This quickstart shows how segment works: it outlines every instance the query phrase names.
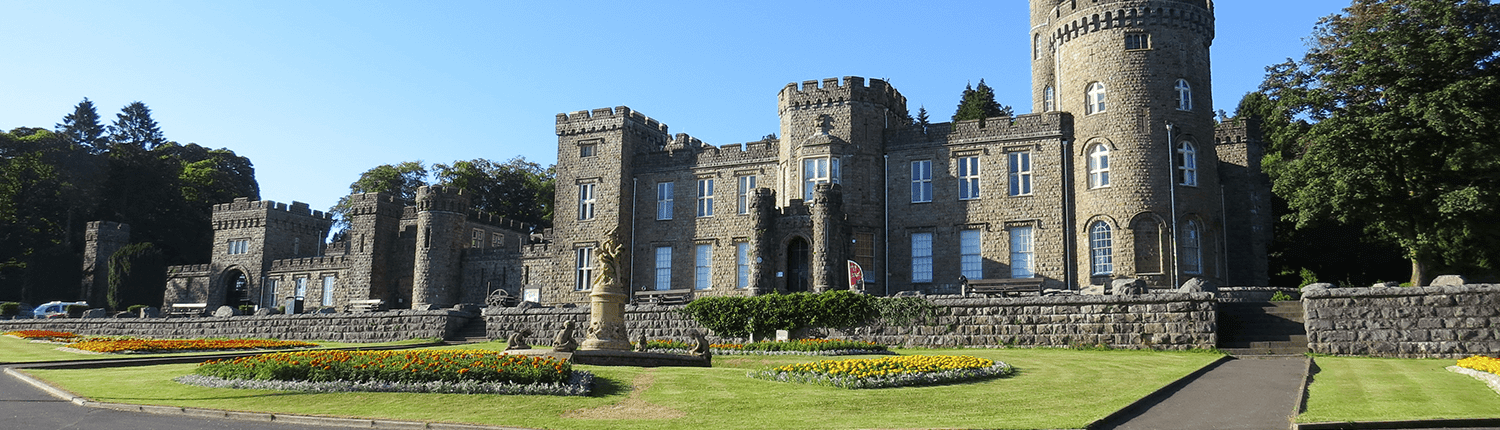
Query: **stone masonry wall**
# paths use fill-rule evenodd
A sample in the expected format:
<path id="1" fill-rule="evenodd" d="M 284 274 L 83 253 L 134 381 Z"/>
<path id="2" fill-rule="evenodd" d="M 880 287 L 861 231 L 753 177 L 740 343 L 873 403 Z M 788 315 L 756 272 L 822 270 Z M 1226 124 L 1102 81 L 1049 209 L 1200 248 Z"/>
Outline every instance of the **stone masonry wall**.
<path id="1" fill-rule="evenodd" d="M 1079 296 L 1012 298 L 933 298 L 939 308 L 937 320 L 931 324 L 894 327 L 879 325 L 855 328 L 847 332 L 827 331 L 829 337 L 864 340 L 891 345 L 922 347 L 965 346 L 982 347 L 993 346 L 1055 347 L 1106 345 L 1113 348 L 1132 349 L 1203 349 L 1216 347 L 1216 303 L 1210 293 L 1176 293 L 1140 296 Z M 568 308 L 492 308 L 485 312 L 488 334 L 492 339 L 504 339 L 513 331 L 524 327 L 534 332 L 526 339 L 534 345 L 549 345 L 564 321 L 575 321 L 577 337 L 582 340 L 588 317 L 587 307 Z M 632 340 L 643 332 L 648 339 L 689 340 L 691 331 L 704 329 L 690 318 L 677 312 L 681 306 L 626 306 L 626 324 Z M 746 341 L 709 335 L 710 342 Z"/>
<path id="2" fill-rule="evenodd" d="M 318 340 L 344 342 L 382 342 L 421 338 L 445 338 L 456 333 L 474 314 L 448 310 L 434 311 L 395 311 L 355 314 L 323 314 L 182 318 L 147 318 L 35 319 L 0 321 L 0 332 L 19 330 L 56 330 L 88 335 L 135 336 L 154 338 L 271 338 L 285 340 Z"/>
<path id="3" fill-rule="evenodd" d="M 1308 289 L 1302 296 L 1310 352 L 1325 354 L 1415 358 L 1461 358 L 1478 354 L 1493 355 L 1500 352 L 1500 285 L 1467 285 L 1455 286 L 1404 288 L 1362 288 Z"/>

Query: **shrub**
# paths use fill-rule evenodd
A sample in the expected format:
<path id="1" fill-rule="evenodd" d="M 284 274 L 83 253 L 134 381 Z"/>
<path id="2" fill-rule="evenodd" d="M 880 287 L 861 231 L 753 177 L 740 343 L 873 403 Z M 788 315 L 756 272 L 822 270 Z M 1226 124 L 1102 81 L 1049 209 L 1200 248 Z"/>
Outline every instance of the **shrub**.
<path id="1" fill-rule="evenodd" d="M 1297 298 L 1282 291 L 1276 291 L 1270 299 L 1270 301 L 1293 301 L 1297 300 Z"/>
<path id="2" fill-rule="evenodd" d="M 14 316 L 19 314 L 20 307 L 18 302 L 0 302 L 0 316 Z"/>
<path id="3" fill-rule="evenodd" d="M 807 293 L 779 294 L 745 297 L 711 297 L 696 299 L 683 308 L 682 312 L 720 336 L 733 337 L 767 336 L 777 330 L 793 330 L 810 326 L 818 326 L 832 328 L 844 328 L 858 325 L 878 316 L 878 310 L 874 304 L 875 297 L 841 290 L 816 294 Z"/>
<path id="4" fill-rule="evenodd" d="M 255 307 L 251 305 L 239 305 L 237 308 L 241 315 L 249 315 L 254 313 Z"/>
<path id="5" fill-rule="evenodd" d="M 134 314 L 139 314 L 140 310 L 149 306 L 138 303 L 137 305 L 132 305 L 127 308 L 127 312 Z"/>

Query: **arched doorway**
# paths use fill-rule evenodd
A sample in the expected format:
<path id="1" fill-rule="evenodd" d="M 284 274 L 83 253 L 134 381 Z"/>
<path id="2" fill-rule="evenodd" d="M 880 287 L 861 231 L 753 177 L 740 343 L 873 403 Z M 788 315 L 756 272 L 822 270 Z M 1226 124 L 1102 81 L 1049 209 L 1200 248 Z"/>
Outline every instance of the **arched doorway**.
<path id="1" fill-rule="evenodd" d="M 226 305 L 237 306 L 250 304 L 248 293 L 248 282 L 243 272 L 236 270 L 231 270 L 226 276 L 226 284 L 228 288 L 226 300 Z"/>
<path id="2" fill-rule="evenodd" d="M 810 247 L 807 241 L 799 237 L 795 237 L 789 243 L 787 249 L 786 291 L 791 292 L 804 292 L 810 290 Z"/>

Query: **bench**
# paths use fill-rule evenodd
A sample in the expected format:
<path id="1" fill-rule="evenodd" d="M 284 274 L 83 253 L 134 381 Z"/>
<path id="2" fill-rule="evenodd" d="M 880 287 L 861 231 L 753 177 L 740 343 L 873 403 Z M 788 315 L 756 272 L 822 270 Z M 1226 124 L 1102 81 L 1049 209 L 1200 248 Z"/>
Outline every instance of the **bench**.
<path id="1" fill-rule="evenodd" d="M 345 312 L 352 313 L 365 313 L 369 312 L 382 311 L 386 310 L 386 303 L 380 299 L 371 299 L 369 300 L 350 300 L 345 306 Z"/>
<path id="2" fill-rule="evenodd" d="M 1010 278 L 988 279 L 975 279 L 971 280 L 960 276 L 960 281 L 963 295 L 978 294 L 989 296 L 999 295 L 1004 296 L 1033 294 L 1040 295 L 1043 278 Z"/>
<path id="3" fill-rule="evenodd" d="M 634 302 L 638 304 L 642 303 L 646 303 L 662 305 L 677 305 L 684 304 L 692 300 L 692 290 L 684 289 L 678 290 L 641 290 L 635 292 Z"/>
<path id="4" fill-rule="evenodd" d="M 207 303 L 173 303 L 165 311 L 164 317 L 168 318 L 177 317 L 195 317 L 202 316 L 205 312 L 207 307 Z"/>

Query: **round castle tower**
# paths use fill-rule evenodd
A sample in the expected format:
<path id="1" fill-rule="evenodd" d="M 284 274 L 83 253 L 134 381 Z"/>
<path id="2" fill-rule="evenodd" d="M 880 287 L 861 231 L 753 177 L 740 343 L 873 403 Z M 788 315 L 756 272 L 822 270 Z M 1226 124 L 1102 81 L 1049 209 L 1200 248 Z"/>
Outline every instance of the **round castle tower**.
<path id="1" fill-rule="evenodd" d="M 1111 279 L 1137 277 L 1158 288 L 1174 287 L 1193 277 L 1223 279 L 1221 193 L 1214 150 L 1209 48 L 1215 33 L 1212 0 L 1030 0 L 1034 112 L 1070 111 L 1075 119 L 1070 169 L 1075 199 L 1076 279 L 1079 285 L 1107 285 Z"/>
<path id="2" fill-rule="evenodd" d="M 429 306 L 448 307 L 457 303 L 462 253 L 463 248 L 466 243 L 464 229 L 470 201 L 461 189 L 439 186 L 418 187 L 416 196 L 417 220 L 417 249 L 415 260 L 412 293 L 412 309 L 423 309 Z"/>

